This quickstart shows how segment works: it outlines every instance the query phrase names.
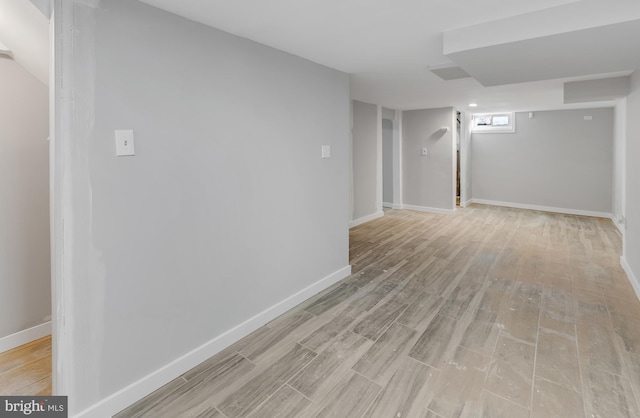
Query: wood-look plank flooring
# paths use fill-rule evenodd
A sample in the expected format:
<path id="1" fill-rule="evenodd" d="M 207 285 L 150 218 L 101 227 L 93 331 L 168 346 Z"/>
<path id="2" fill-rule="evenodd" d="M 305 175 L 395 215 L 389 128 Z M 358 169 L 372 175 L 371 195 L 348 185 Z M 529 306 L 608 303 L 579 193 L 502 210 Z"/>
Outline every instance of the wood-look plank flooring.
<path id="1" fill-rule="evenodd" d="M 51 362 L 51 335 L 5 352 L 0 354 L 0 396 L 50 396 L 52 391 Z"/>
<path id="2" fill-rule="evenodd" d="M 388 417 L 531 417 L 640 417 L 640 303 L 620 265 L 621 237 L 610 220 L 479 205 L 473 205 L 450 216 L 388 209 L 383 217 L 350 230 L 351 276 L 317 295 L 118 414 L 117 418 L 150 417 Z"/>

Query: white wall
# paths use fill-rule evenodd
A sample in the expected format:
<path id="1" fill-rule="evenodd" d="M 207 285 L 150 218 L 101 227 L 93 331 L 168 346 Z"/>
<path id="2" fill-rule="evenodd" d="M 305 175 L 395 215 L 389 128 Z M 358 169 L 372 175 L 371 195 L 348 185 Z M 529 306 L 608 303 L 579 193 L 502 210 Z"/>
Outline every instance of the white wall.
<path id="1" fill-rule="evenodd" d="M 625 164 L 627 111 L 627 100 L 624 98 L 618 101 L 614 110 L 614 139 L 613 150 L 614 158 L 612 210 L 613 217 L 612 218 L 618 228 L 624 231 L 625 204 L 625 198 L 624 194 L 626 179 L 626 169 Z"/>
<path id="2" fill-rule="evenodd" d="M 455 210 L 455 174 L 456 164 L 454 132 L 455 127 L 453 123 L 455 116 L 452 108 L 402 111 L 402 163 L 403 175 L 402 180 L 403 206 L 412 209 L 419 209 L 449 212 Z M 421 152 L 423 146 L 428 148 L 428 156 L 422 156 Z M 445 132 L 440 129 L 444 127 L 449 129 Z"/>
<path id="3" fill-rule="evenodd" d="M 472 155 L 473 200 L 493 201 L 585 212 L 609 216 L 612 210 L 613 160 L 613 108 L 596 109 L 551 111 L 534 112 L 534 117 L 530 119 L 527 112 L 516 113 L 516 133 L 472 133 Z M 584 120 L 584 116 L 592 116 L 593 120 Z"/>
<path id="4" fill-rule="evenodd" d="M 382 142 L 381 119 L 381 108 L 376 105 L 353 100 L 352 107 L 353 129 L 352 127 L 353 206 L 352 222 L 357 224 L 374 216 L 379 215 L 382 210 Z"/>
<path id="5" fill-rule="evenodd" d="M 635 71 L 631 78 L 631 93 L 627 98 L 627 108 L 626 149 L 626 215 L 627 219 L 624 240 L 624 248 L 623 263 L 635 286 L 637 292 L 640 296 L 640 169 L 640 127 L 640 119 L 636 116 L 640 114 L 640 71 Z"/>
<path id="6" fill-rule="evenodd" d="M 382 152 L 383 162 L 383 202 L 391 205 L 394 201 L 394 189 L 393 191 L 394 183 L 394 155 L 393 151 L 394 147 L 393 139 L 393 120 L 383 119 L 382 122 L 382 136 L 383 148 Z"/>
<path id="7" fill-rule="evenodd" d="M 40 324 L 51 314 L 51 296 L 49 228 L 49 190 L 48 93 L 47 87 L 12 59 L 0 57 L 0 253 L 0 339 Z"/>
<path id="8" fill-rule="evenodd" d="M 86 416 L 105 416 L 144 395 L 221 348 L 219 341 L 237 338 L 301 300 L 294 294 L 327 278 L 311 290 L 315 292 L 348 274 L 348 216 L 349 92 L 348 75 L 130 0 L 113 0 L 101 3 L 56 1 L 56 24 L 59 30 L 58 56 L 63 84 L 56 87 L 69 95 L 60 100 L 60 131 L 56 141 L 56 158 L 63 159 L 64 169 L 57 167 L 56 187 L 61 189 L 56 223 L 65 222 L 64 236 L 56 236 L 56 245 L 64 245 L 62 284 L 65 322 L 61 372 L 70 403 L 71 415 L 95 405 Z M 115 158 L 114 133 L 115 129 L 134 129 L 136 156 Z M 331 159 L 321 159 L 322 144 L 331 145 Z M 237 330 L 232 329 L 247 320 L 249 324 Z M 268 314 L 251 318 L 272 307 Z"/>

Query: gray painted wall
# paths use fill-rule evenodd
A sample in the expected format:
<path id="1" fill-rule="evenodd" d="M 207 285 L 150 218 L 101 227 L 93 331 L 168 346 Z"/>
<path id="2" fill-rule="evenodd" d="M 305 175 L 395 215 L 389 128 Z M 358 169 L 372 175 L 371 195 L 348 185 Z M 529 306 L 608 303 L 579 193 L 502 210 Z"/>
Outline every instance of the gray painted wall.
<path id="1" fill-rule="evenodd" d="M 49 193 L 48 90 L 46 86 L 11 59 L 0 56 L 0 202 L 0 284 L 0 338 L 4 337 L 43 323 L 43 317 L 51 315 L 51 291 L 49 223 Z"/>
<path id="2" fill-rule="evenodd" d="M 455 210 L 454 172 L 455 168 L 455 147 L 453 131 L 453 108 L 441 108 L 438 109 L 402 111 L 402 136 L 403 176 L 402 180 L 403 194 L 403 204 L 408 205 L 447 210 Z M 429 154 L 425 157 L 420 155 L 422 147 L 427 147 Z M 449 127 L 447 132 L 439 131 L 443 127 Z"/>
<path id="3" fill-rule="evenodd" d="M 348 266 L 348 227 L 349 75 L 129 0 L 113 0 L 98 4 L 76 0 L 73 15 L 74 32 L 67 32 L 74 49 L 64 51 L 62 62 L 71 64 L 63 74 L 65 85 L 73 87 L 70 131 L 64 151 L 65 167 L 71 175 L 65 178 L 62 211 L 69 216 L 65 224 L 65 284 L 68 311 L 67 374 L 72 413 L 90 406 L 333 273 Z M 134 129 L 136 156 L 115 158 L 114 133 L 116 129 Z M 331 145 L 331 159 L 321 159 L 321 145 Z"/>
<path id="4" fill-rule="evenodd" d="M 472 133 L 472 162 L 473 198 L 513 203 L 577 210 L 610 213 L 612 209 L 613 153 L 613 108 L 598 109 L 547 111 L 536 112 L 531 120 L 526 112 L 516 113 L 516 133 Z M 584 120 L 584 116 L 592 116 L 593 120 Z"/>
<path id="5" fill-rule="evenodd" d="M 362 102 L 353 100 L 352 104 L 353 108 L 352 152 L 353 160 L 353 213 L 352 220 L 357 220 L 366 216 L 372 215 L 379 211 L 379 207 L 377 190 L 378 172 L 378 138 L 380 127 L 380 122 L 377 105 Z"/>
<path id="6" fill-rule="evenodd" d="M 394 157 L 393 152 L 393 121 L 388 119 L 382 119 L 382 143 L 383 152 L 382 150 L 383 164 L 383 202 L 390 203 L 394 203 L 393 194 L 393 161 Z"/>
<path id="7" fill-rule="evenodd" d="M 627 109 L 628 115 L 627 119 L 626 164 L 626 210 L 627 222 L 624 246 L 625 252 L 624 256 L 636 280 L 640 280 L 640 166 L 637 161 L 640 161 L 640 119 L 636 116 L 640 114 L 640 70 L 633 73 L 631 80 L 631 93 L 627 99 Z"/>

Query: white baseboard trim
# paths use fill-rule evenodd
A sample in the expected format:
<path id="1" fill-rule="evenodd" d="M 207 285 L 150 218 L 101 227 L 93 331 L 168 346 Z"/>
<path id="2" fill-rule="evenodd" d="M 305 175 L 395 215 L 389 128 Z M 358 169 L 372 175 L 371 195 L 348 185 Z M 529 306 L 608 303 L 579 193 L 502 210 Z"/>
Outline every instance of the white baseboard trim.
<path id="1" fill-rule="evenodd" d="M 451 215 L 455 213 L 455 209 L 445 209 L 428 207 L 409 205 L 402 205 L 402 209 L 418 211 L 431 213 Z"/>
<path id="2" fill-rule="evenodd" d="M 166 384 L 259 328 L 284 313 L 311 297 L 351 274 L 351 266 L 348 265 L 272 306 L 242 323 L 168 364 L 73 416 L 75 418 L 102 418 L 112 416 Z"/>
<path id="3" fill-rule="evenodd" d="M 471 199 L 461 203 L 461 207 L 467 207 L 473 203 L 473 199 Z"/>
<path id="4" fill-rule="evenodd" d="M 10 335 L 0 338 L 0 353 L 7 351 L 51 334 L 52 326 L 50 321 L 44 323 Z"/>
<path id="5" fill-rule="evenodd" d="M 387 202 L 383 202 L 383 207 L 387 208 L 396 209 L 403 209 L 403 206 L 400 204 L 391 203 Z"/>
<path id="6" fill-rule="evenodd" d="M 640 282 L 632 270 L 625 257 L 623 255 L 620 260 L 623 269 L 628 276 L 629 280 L 633 287 L 637 297 L 640 299 Z"/>
<path id="7" fill-rule="evenodd" d="M 625 234 L 625 225 L 622 223 L 618 223 L 614 218 L 614 216 L 613 215 L 610 219 L 617 228 L 622 235 L 623 237 Z"/>
<path id="8" fill-rule="evenodd" d="M 473 198 L 472 203 L 482 204 L 496 206 L 507 207 L 540 211 L 556 213 L 585 216 L 604 218 L 610 218 L 613 216 L 611 213 L 591 211 L 571 209 L 525 204 L 497 201 L 482 199 Z"/>
<path id="9" fill-rule="evenodd" d="M 365 223 L 384 216 L 384 211 L 380 211 L 373 214 L 362 217 L 352 221 L 349 224 L 349 228 L 353 228 L 354 227 Z"/>

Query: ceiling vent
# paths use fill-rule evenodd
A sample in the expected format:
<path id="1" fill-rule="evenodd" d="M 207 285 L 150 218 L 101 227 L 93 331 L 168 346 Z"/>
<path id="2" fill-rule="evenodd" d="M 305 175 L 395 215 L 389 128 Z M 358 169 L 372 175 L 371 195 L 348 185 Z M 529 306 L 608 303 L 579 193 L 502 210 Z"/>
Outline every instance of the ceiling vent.
<path id="1" fill-rule="evenodd" d="M 459 79 L 470 78 L 471 76 L 465 71 L 460 67 L 459 67 L 454 64 L 442 64 L 440 65 L 429 66 L 428 69 L 433 73 L 442 79 L 447 81 Z"/>

